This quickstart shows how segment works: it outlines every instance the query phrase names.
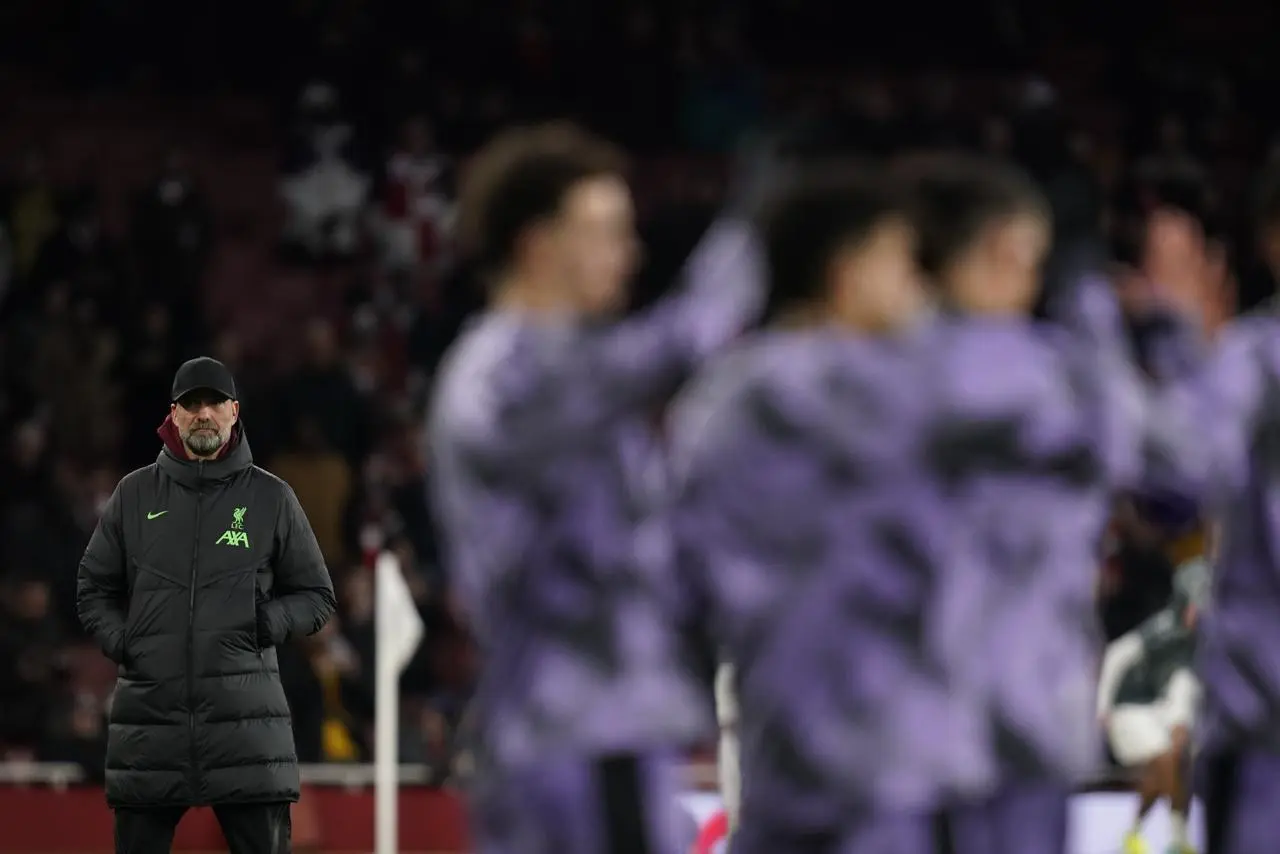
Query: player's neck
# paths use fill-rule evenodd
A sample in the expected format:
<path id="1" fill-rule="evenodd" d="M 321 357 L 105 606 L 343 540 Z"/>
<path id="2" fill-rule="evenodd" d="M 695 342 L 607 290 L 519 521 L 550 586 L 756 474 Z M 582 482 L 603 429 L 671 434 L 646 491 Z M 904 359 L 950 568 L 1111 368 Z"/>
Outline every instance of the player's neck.
<path id="1" fill-rule="evenodd" d="M 818 304 L 811 304 L 795 307 L 779 315 L 774 325 L 780 329 L 796 331 L 827 329 L 841 330 L 860 335 L 875 335 L 884 333 L 886 330 L 874 323 L 868 318 L 843 316 L 826 305 Z"/>
<path id="2" fill-rule="evenodd" d="M 571 316 L 578 313 L 576 306 L 566 299 L 561 289 L 536 277 L 517 274 L 512 274 L 503 278 L 494 289 L 490 304 L 494 309 L 528 315 L 547 316 Z"/>
<path id="3" fill-rule="evenodd" d="M 1006 304 L 991 297 L 1001 289 L 993 287 L 999 274 L 983 264 L 971 263 L 955 266 L 947 272 L 942 282 L 944 302 L 950 311 L 958 315 L 976 318 L 1011 319 L 1027 316 L 1025 310 L 1014 304 Z"/>

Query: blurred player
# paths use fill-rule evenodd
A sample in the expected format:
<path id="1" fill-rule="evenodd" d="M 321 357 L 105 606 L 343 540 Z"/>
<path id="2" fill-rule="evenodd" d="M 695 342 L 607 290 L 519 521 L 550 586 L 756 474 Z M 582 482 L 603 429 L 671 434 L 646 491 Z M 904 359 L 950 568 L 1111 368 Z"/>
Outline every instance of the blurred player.
<path id="1" fill-rule="evenodd" d="M 987 661 L 993 735 L 1002 782 L 991 797 L 955 809 L 950 823 L 957 854 L 1059 854 L 1066 846 L 1068 798 L 1073 787 L 1097 769 L 1101 752 L 1094 716 L 1095 672 L 1099 641 L 1092 593 L 1098 546 L 1109 514 L 1112 488 L 1133 482 L 1144 468 L 1147 418 L 1143 388 L 1123 342 L 1121 316 L 1110 285 L 1097 277 L 1077 273 L 1050 301 L 1064 329 L 1045 330 L 1031 320 L 1051 235 L 1048 208 L 1038 190 L 1018 171 L 976 158 L 941 156 L 910 164 L 920 235 L 921 266 L 941 291 L 946 318 L 936 339 L 948 357 L 941 363 L 955 417 L 971 420 L 975 453 L 952 473 L 959 510 L 980 541 L 987 612 L 972 654 Z"/>
<path id="2" fill-rule="evenodd" d="M 1197 733 L 1197 785 L 1205 800 L 1207 854 L 1244 854 L 1273 849 L 1280 822 L 1275 804 L 1280 802 L 1280 584 L 1276 579 L 1276 536 L 1280 529 L 1280 493 L 1276 489 L 1280 444 L 1280 332 L 1274 305 L 1217 330 L 1210 354 L 1196 363 L 1191 378 L 1172 384 L 1174 394 L 1161 402 L 1155 423 L 1170 437 L 1182 437 L 1183 452 L 1171 458 L 1156 456 L 1148 460 L 1169 479 L 1162 484 L 1168 492 L 1197 497 L 1215 509 L 1218 523 L 1212 539 L 1215 552 L 1211 604 L 1197 619 L 1197 673 L 1204 693 Z M 1151 278 L 1159 282 L 1200 275 L 1206 295 L 1221 293 L 1229 275 L 1223 254 L 1200 251 L 1205 258 L 1168 259 Z M 1212 316 L 1197 315 L 1196 306 L 1187 303 L 1184 311 L 1210 331 Z M 1203 234 L 1178 239 L 1203 251 Z"/>
<path id="3" fill-rule="evenodd" d="M 1171 854 L 1190 854 L 1192 850 L 1187 835 L 1187 818 L 1191 797 L 1189 774 L 1189 736 L 1201 689 L 1192 671 L 1196 621 L 1207 585 L 1208 565 L 1201 557 L 1180 565 L 1176 577 L 1175 590 L 1169 606 L 1109 645 L 1102 665 L 1098 697 L 1098 717 L 1103 723 L 1113 754 L 1122 767 L 1138 772 L 1140 803 L 1136 821 L 1123 842 L 1123 854 L 1145 854 L 1148 849 L 1140 833 L 1143 819 L 1160 798 L 1170 799 L 1173 835 Z"/>
<path id="4" fill-rule="evenodd" d="M 705 688 L 690 671 L 676 631 L 667 539 L 653 521 L 663 468 L 649 426 L 653 410 L 699 361 L 728 342 L 759 310 L 760 288 L 753 235 L 744 223 L 727 217 L 714 225 L 690 261 L 679 292 L 632 320 L 609 322 L 626 301 L 626 285 L 638 257 L 632 203 L 618 152 L 572 126 L 544 126 L 503 134 L 474 157 L 461 197 L 462 227 L 490 277 L 490 304 L 451 348 L 439 375 L 430 423 L 434 488 L 452 574 L 484 658 L 474 709 L 479 771 L 471 800 L 479 854 L 673 854 L 679 830 L 677 751 L 710 730 Z"/>
<path id="5" fill-rule="evenodd" d="M 1230 324 L 1218 333 L 1213 353 L 1176 407 L 1170 407 L 1170 430 L 1185 431 L 1194 438 L 1198 456 L 1181 466 L 1187 490 L 1205 496 L 1220 512 L 1210 607 L 1198 618 L 1197 671 L 1204 694 L 1197 736 L 1197 781 L 1205 800 L 1207 854 L 1248 854 L 1275 849 L 1280 826 L 1280 634 L 1280 555 L 1277 551 L 1280 520 L 1280 320 L 1273 306 Z"/>
<path id="6" fill-rule="evenodd" d="M 673 525 L 682 569 L 702 583 L 711 625 L 735 671 L 742 805 L 731 847 L 736 854 L 921 854 L 935 850 L 931 816 L 942 790 L 986 784 L 981 706 L 947 684 L 975 627 L 964 620 L 969 581 L 956 554 L 957 541 L 931 471 L 931 413 L 940 394 L 926 327 L 927 301 L 913 265 L 914 236 L 901 195 L 882 177 L 824 170 L 801 182 L 776 204 L 765 228 L 771 325 L 707 368 L 677 402 L 670 424 L 676 499 Z"/>

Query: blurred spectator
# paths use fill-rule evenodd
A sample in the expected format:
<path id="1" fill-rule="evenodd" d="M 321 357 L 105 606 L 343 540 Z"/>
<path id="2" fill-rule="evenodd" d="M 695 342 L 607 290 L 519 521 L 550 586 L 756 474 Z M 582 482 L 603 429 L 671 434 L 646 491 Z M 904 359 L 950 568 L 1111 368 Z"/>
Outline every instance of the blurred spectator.
<path id="1" fill-rule="evenodd" d="M 318 643 L 311 647 L 310 665 L 320 689 L 323 714 L 321 734 L 321 743 L 324 760 L 333 762 L 356 761 L 370 757 L 369 745 L 366 739 L 366 726 L 372 723 L 371 717 L 365 718 L 365 727 L 348 709 L 349 694 L 354 693 L 359 698 L 362 687 L 359 677 L 362 665 L 350 644 L 336 627 L 323 630 L 318 636 Z M 370 709 L 372 698 L 361 698 Z"/>
<path id="2" fill-rule="evenodd" d="M 54 614 L 67 626 L 77 626 L 74 602 L 75 574 L 66 569 L 76 565 L 96 521 L 96 506 L 107 497 L 100 493 L 101 487 L 63 457 L 56 456 L 49 447 L 49 435 L 38 421 L 27 421 L 17 427 L 11 435 L 3 472 L 6 489 L 0 499 L 0 570 L 20 570 L 51 585 Z"/>
<path id="3" fill-rule="evenodd" d="M 344 632 L 358 665 L 351 680 L 361 698 L 357 705 L 362 713 L 371 713 L 374 688 L 376 641 L 374 620 L 375 612 L 374 582 L 372 573 L 362 568 L 350 571 L 342 582 L 340 593 L 340 603 Z"/>
<path id="4" fill-rule="evenodd" d="M 102 323 L 104 332 L 118 327 L 127 317 L 131 307 L 127 296 L 130 292 L 121 249 L 105 230 L 101 195 L 95 187 L 83 186 L 70 195 L 66 207 L 66 215 L 60 228 L 41 247 L 30 274 L 32 283 L 38 287 L 54 282 L 66 282 L 70 287 L 75 313 L 90 325 Z"/>
<path id="5" fill-rule="evenodd" d="M 342 114 L 337 90 L 327 83 L 313 82 L 305 88 L 299 100 L 297 119 L 279 188 L 287 210 L 284 238 L 285 245 L 309 260 L 353 258 L 359 248 L 360 222 L 370 190 L 371 179 L 356 155 L 356 131 Z"/>
<path id="6" fill-rule="evenodd" d="M 286 437 L 282 435 L 287 425 L 282 424 L 283 414 L 278 411 L 280 402 L 270 373 L 249 359 L 242 337 L 234 330 L 224 329 L 216 336 L 211 354 L 228 367 L 237 379 L 237 389 L 241 404 L 241 422 L 250 435 L 255 456 L 264 460 L 271 460 L 281 448 Z"/>
<path id="7" fill-rule="evenodd" d="M 320 642 L 315 638 L 308 638 L 302 642 L 281 647 L 277 650 L 282 684 L 289 701 L 292 714 L 295 743 L 299 763 L 312 764 L 324 762 L 324 696 L 320 682 L 311 664 L 313 651 Z"/>
<path id="8" fill-rule="evenodd" d="M 6 219 L 13 246 L 14 270 L 17 276 L 25 278 L 31 273 L 46 244 L 58 230 L 61 220 L 58 196 L 48 180 L 44 156 L 36 148 L 25 152 L 15 186 L 9 189 Z"/>
<path id="9" fill-rule="evenodd" d="M 48 462 L 47 433 L 36 420 L 17 424 L 9 436 L 9 443 L 5 455 L 0 463 L 0 478 L 6 486 L 4 498 L 0 500 L 0 516 L 7 517 L 22 505 L 29 506 L 38 505 L 49 499 L 50 473 Z"/>
<path id="10" fill-rule="evenodd" d="M 56 709 L 66 670 L 63 643 L 65 634 L 51 610 L 51 595 L 48 583 L 38 576 L 27 575 L 8 579 L 5 599 L 0 601 L 4 608 L 4 618 L 0 625 L 0 698 L 0 745 L 12 756 L 14 752 L 34 758 L 37 749 L 45 740 L 48 724 Z"/>
<path id="11" fill-rule="evenodd" d="M 1177 115 L 1170 113 L 1161 117 L 1156 127 L 1155 136 L 1146 155 L 1136 163 L 1136 171 L 1140 179 L 1150 183 L 1181 181 L 1198 184 L 1204 180 L 1204 172 L 1197 158 L 1193 155 L 1187 127 L 1183 119 Z"/>
<path id="12" fill-rule="evenodd" d="M 399 273 L 416 270 L 427 272 L 438 271 L 449 259 L 448 242 L 453 222 L 453 183 L 452 164 L 437 148 L 432 127 L 424 117 L 418 116 L 407 121 L 401 131 L 398 146 L 387 160 L 381 196 L 380 234 L 383 264 L 387 270 Z"/>
<path id="13" fill-rule="evenodd" d="M 106 775 L 102 759 L 105 753 L 106 744 L 105 711 L 100 700 L 92 694 L 79 694 L 55 716 L 40 750 L 39 757 L 42 761 L 75 763 L 85 770 L 89 780 L 101 783 Z"/>
<path id="14" fill-rule="evenodd" d="M 347 460 L 334 449 L 325 433 L 313 417 L 299 416 L 293 426 L 292 441 L 271 462 L 271 470 L 290 484 L 310 522 L 326 561 L 331 568 L 343 565 L 346 554 L 344 538 L 344 519 L 353 490 L 353 475 Z"/>
<path id="15" fill-rule="evenodd" d="M 685 86 L 681 114 L 687 143 L 696 150 L 725 153 L 746 131 L 762 121 L 764 106 L 762 84 L 758 71 L 752 64 L 741 31 L 730 19 L 714 25 L 704 45 L 701 31 L 690 29 L 685 32 Z"/>
<path id="16" fill-rule="evenodd" d="M 369 419 L 365 397 L 358 391 L 345 362 L 336 333 L 330 323 L 321 319 L 312 319 L 305 328 L 305 361 L 297 371 L 283 380 L 277 401 L 280 410 L 298 419 L 310 418 L 318 425 L 328 445 L 336 450 L 354 465 L 358 465 L 368 450 Z"/>
<path id="17" fill-rule="evenodd" d="M 125 388 L 122 400 L 125 423 L 122 441 L 122 458 L 126 468 L 140 467 L 154 460 L 157 453 L 155 430 L 166 412 L 174 366 L 182 361 L 185 350 L 175 336 L 175 323 L 169 309 L 161 301 L 143 305 L 125 330 L 125 342 L 122 353 L 123 371 L 131 380 Z M 176 328 L 186 330 L 192 328 L 189 320 Z"/>
<path id="18" fill-rule="evenodd" d="M 415 564 L 427 574 L 427 581 L 439 592 L 447 588 L 448 579 L 441 561 L 435 534 L 433 512 L 428 502 L 427 475 L 429 462 L 424 445 L 425 427 L 422 421 L 417 419 L 406 419 L 397 425 L 390 446 L 391 462 L 396 474 L 388 479 L 391 502 L 404 535 L 413 548 L 417 560 Z"/>
<path id="19" fill-rule="evenodd" d="M 841 147 L 875 156 L 885 156 L 896 150 L 906 137 L 898 112 L 898 108 L 891 94 L 879 79 L 846 82 L 841 86 L 832 117 L 834 121 L 833 134 L 836 143 Z"/>
<path id="20" fill-rule="evenodd" d="M 345 658 L 349 663 L 344 674 L 342 689 L 343 705 L 349 715 L 356 739 L 363 745 L 366 752 L 373 740 L 376 662 L 375 608 L 373 574 L 369 571 L 359 567 L 349 572 L 342 583 L 340 594 L 343 634 L 347 646 Z"/>
<path id="21" fill-rule="evenodd" d="M 914 144 L 920 147 L 950 149 L 965 146 L 969 137 L 966 117 L 958 113 L 955 101 L 956 97 L 954 84 L 948 76 L 935 74 L 924 77 L 918 85 L 914 107 L 908 118 L 908 133 Z"/>
<path id="22" fill-rule="evenodd" d="M 153 183 L 142 191 L 134 203 L 132 229 L 134 262 L 140 276 L 143 299 L 164 304 L 179 328 L 187 334 L 187 344 L 198 350 L 203 333 L 198 300 L 199 289 L 214 238 L 212 216 L 205 198 L 193 177 L 186 152 L 180 148 L 173 148 L 166 154 L 159 173 Z"/>
<path id="23" fill-rule="evenodd" d="M 30 371 L 35 389 L 47 406 L 48 423 L 55 442 L 62 449 L 74 449 L 83 455 L 113 458 L 120 436 L 118 389 L 113 382 L 119 352 L 115 327 L 101 323 L 93 297 L 74 300 L 74 286 L 57 280 L 47 291 L 43 329 Z M 87 411 L 97 414 L 91 429 L 85 430 L 82 418 Z"/>
<path id="24" fill-rule="evenodd" d="M 1065 245 L 1082 239 L 1097 240 L 1103 232 L 1106 201 L 1095 170 L 1091 162 L 1094 153 L 1091 138 L 1077 131 L 1064 138 L 1062 146 L 1053 152 L 1047 152 L 1041 165 L 1042 173 L 1041 178 L 1053 212 L 1055 237 Z"/>

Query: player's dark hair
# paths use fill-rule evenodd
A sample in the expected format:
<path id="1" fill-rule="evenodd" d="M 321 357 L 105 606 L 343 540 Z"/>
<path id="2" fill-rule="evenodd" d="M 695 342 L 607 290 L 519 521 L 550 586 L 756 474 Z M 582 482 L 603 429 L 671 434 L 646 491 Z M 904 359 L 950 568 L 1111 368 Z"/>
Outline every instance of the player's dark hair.
<path id="1" fill-rule="evenodd" d="M 459 230 L 464 250 L 475 258 L 483 273 L 496 273 L 509 266 L 523 231 L 558 214 L 567 193 L 582 180 L 624 173 L 627 164 L 621 150 L 573 124 L 553 123 L 505 131 L 486 144 L 471 160 L 460 190 Z"/>
<path id="2" fill-rule="evenodd" d="M 996 222 L 1029 213 L 1051 222 L 1050 208 L 1045 198 L 1030 176 L 1013 166 L 981 156 L 958 154 L 920 155 L 901 162 L 898 170 L 908 186 L 913 221 L 917 230 L 917 254 L 921 269 L 934 279 L 969 250 L 984 231 Z"/>
<path id="3" fill-rule="evenodd" d="M 780 312 L 825 298 L 829 285 L 830 268 L 837 252 L 866 240 L 874 229 L 893 217 L 907 218 L 907 205 L 897 182 L 882 172 L 859 166 L 827 164 L 801 175 L 778 193 L 762 210 L 761 221 L 769 284 L 765 319 L 775 319 Z"/>
<path id="4" fill-rule="evenodd" d="M 1264 170 L 1260 178 L 1255 203 L 1255 222 L 1258 227 L 1265 228 L 1280 225 L 1280 159 L 1272 161 Z"/>

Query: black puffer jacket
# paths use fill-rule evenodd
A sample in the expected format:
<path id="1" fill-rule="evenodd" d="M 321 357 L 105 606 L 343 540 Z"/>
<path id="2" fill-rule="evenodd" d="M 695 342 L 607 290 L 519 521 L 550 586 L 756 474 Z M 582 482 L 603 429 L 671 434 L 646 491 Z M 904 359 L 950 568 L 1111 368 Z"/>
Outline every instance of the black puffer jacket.
<path id="1" fill-rule="evenodd" d="M 299 777 L 289 710 L 279 676 L 275 645 L 318 631 L 336 609 L 332 582 L 311 529 L 292 490 L 283 481 L 253 465 L 248 443 L 239 432 L 229 453 L 216 461 L 192 462 L 163 449 L 156 463 L 125 476 L 112 495 L 78 569 L 78 610 L 83 625 L 120 669 L 110 717 L 106 763 L 106 797 L 112 806 L 192 805 L 292 801 L 299 796 Z"/>

